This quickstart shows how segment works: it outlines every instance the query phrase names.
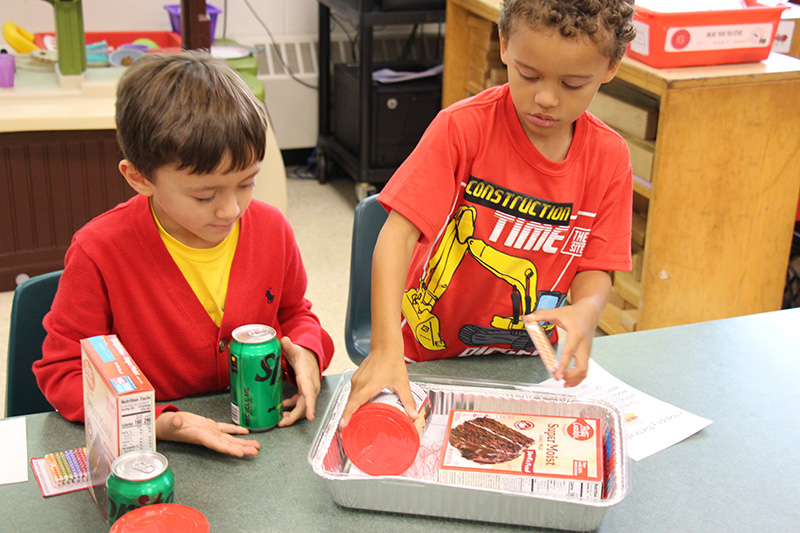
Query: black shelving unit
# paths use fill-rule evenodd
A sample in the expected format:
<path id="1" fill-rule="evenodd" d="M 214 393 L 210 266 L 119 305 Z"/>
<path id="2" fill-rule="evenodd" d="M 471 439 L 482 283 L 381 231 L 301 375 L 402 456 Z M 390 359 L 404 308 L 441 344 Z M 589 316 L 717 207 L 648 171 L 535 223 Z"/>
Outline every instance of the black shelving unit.
<path id="1" fill-rule="evenodd" d="M 323 184 L 328 180 L 331 166 L 335 161 L 355 182 L 357 196 L 361 199 L 374 192 L 377 184 L 386 183 L 397 167 L 375 168 L 370 166 L 370 105 L 372 93 L 372 64 L 373 28 L 380 26 L 404 25 L 445 22 L 445 8 L 384 11 L 380 8 L 380 0 L 319 0 L 319 79 L 318 83 L 319 113 L 319 136 L 317 152 L 318 181 Z M 358 110 L 359 140 L 359 153 L 353 153 L 334 138 L 331 118 L 332 90 L 331 53 L 331 13 L 358 26 Z"/>

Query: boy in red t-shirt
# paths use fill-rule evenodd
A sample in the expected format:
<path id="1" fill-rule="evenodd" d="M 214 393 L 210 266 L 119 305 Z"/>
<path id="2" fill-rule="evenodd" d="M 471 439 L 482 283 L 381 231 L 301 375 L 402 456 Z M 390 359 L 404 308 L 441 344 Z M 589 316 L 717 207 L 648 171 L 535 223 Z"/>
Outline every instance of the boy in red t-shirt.
<path id="1" fill-rule="evenodd" d="M 556 324 L 567 333 L 556 377 L 573 387 L 586 377 L 593 335 L 611 290 L 610 270 L 630 270 L 632 180 L 629 155 L 623 138 L 586 111 L 601 84 L 612 80 L 633 34 L 633 0 L 505 0 L 499 19 L 501 58 L 508 68 L 509 82 L 457 103 L 441 111 L 378 198 L 390 213 L 374 248 L 371 351 L 352 378 L 352 390 L 340 424 L 345 427 L 352 413 L 384 387 L 396 391 L 411 416 L 414 410 L 405 362 L 492 353 L 537 354 L 525 330 L 523 317 L 544 323 L 554 339 Z M 569 291 L 572 305 L 562 306 Z"/>

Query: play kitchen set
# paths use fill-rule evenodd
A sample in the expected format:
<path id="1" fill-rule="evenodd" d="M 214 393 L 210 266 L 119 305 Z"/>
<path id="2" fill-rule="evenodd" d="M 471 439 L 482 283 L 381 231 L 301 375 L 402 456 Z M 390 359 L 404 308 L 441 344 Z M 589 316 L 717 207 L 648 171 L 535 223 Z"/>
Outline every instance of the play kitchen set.
<path id="1" fill-rule="evenodd" d="M 157 45 L 157 49 L 186 48 L 186 9 L 176 0 L 164 9 L 160 5 L 153 8 L 163 19 L 165 29 L 169 29 L 167 17 L 172 21 L 174 31 L 84 32 L 80 2 L 54 0 L 57 31 L 53 34 L 39 31 L 52 28 L 32 28 L 29 33 L 12 23 L 4 26 L 8 50 L 0 56 L 0 64 L 9 67 L 8 88 L 0 88 L 0 168 L 9 169 L 0 173 L 0 189 L 10 192 L 0 197 L 0 290 L 12 290 L 26 277 L 63 268 L 63 258 L 75 231 L 92 218 L 128 199 L 133 192 L 119 177 L 118 163 L 121 158 L 114 124 L 114 104 L 118 80 L 126 68 L 110 66 L 97 68 L 81 67 L 87 47 L 104 40 L 111 53 L 128 45 Z M 218 39 L 208 48 L 224 53 L 225 59 L 243 78 L 259 99 L 264 99 L 264 85 L 257 77 L 257 63 L 251 50 Z M 285 170 L 275 141 L 268 142 L 269 157 L 259 177 L 262 193 L 269 190 L 285 208 Z M 203 14 L 208 13 L 206 33 L 210 35 L 214 9 L 203 0 Z M 37 42 L 45 46 L 55 41 L 55 51 L 38 48 Z M 36 52 L 51 60 L 34 61 Z M 197 33 L 197 28 L 189 28 L 190 37 Z M 30 191 L 49 191 L 45 195 Z M 273 127 L 268 134 L 274 139 Z M 28 47 L 17 50 L 11 46 Z"/>
<path id="2" fill-rule="evenodd" d="M 88 78 L 95 78 L 89 72 L 101 67 L 126 67 L 143 54 L 151 52 L 171 52 L 183 49 L 209 49 L 212 54 L 228 60 L 236 70 L 256 76 L 256 62 L 251 50 L 231 42 L 213 45 L 215 28 L 220 9 L 201 0 L 182 0 L 180 4 L 165 5 L 173 31 L 84 32 L 83 17 L 81 0 L 44 0 L 53 5 L 55 16 L 55 33 L 31 33 L 12 22 L 6 21 L 3 26 L 3 35 L 7 43 L 17 52 L 16 61 L 9 51 L 0 55 L 0 85 L 4 88 L 14 88 L 16 76 L 25 77 L 25 72 L 42 73 L 55 72 L 59 88 L 80 90 Z"/>

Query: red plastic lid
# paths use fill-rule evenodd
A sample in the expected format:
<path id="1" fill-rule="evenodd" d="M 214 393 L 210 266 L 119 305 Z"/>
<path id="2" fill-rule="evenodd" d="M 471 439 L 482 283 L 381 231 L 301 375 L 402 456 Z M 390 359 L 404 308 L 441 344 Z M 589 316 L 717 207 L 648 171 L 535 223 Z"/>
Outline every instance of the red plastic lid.
<path id="1" fill-rule="evenodd" d="M 133 510 L 125 514 L 116 521 L 108 533 L 206 533 L 210 532 L 210 524 L 206 517 L 198 510 L 181 504 L 166 503 L 147 505 Z"/>
<path id="2" fill-rule="evenodd" d="M 371 475 L 399 475 L 406 471 L 413 463 L 419 450 L 420 442 L 419 434 L 413 422 L 405 412 L 385 404 L 374 403 L 364 405 L 353 414 L 347 426 L 342 429 L 342 442 L 345 452 L 352 463 L 365 473 Z"/>

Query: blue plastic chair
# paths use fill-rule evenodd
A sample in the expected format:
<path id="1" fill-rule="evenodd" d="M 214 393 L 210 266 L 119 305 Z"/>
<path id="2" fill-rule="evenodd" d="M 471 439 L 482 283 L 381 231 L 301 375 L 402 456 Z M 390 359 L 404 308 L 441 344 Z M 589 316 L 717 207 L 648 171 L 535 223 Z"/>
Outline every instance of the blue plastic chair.
<path id="1" fill-rule="evenodd" d="M 350 358 L 357 366 L 369 355 L 371 334 L 371 274 L 373 251 L 378 236 L 388 215 L 386 211 L 377 200 L 377 194 L 364 199 L 356 205 L 352 238 L 349 290 L 345 326 L 345 345 Z"/>
<path id="2" fill-rule="evenodd" d="M 8 346 L 6 396 L 5 404 L 7 417 L 24 415 L 54 410 L 39 388 L 32 370 L 32 364 L 42 357 L 42 346 L 46 333 L 42 321 L 52 304 L 58 285 L 62 271 L 57 271 L 30 278 L 17 286 L 13 297 L 11 313 Z"/>

